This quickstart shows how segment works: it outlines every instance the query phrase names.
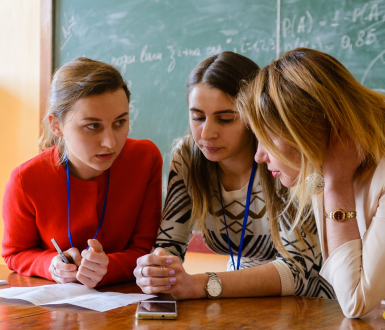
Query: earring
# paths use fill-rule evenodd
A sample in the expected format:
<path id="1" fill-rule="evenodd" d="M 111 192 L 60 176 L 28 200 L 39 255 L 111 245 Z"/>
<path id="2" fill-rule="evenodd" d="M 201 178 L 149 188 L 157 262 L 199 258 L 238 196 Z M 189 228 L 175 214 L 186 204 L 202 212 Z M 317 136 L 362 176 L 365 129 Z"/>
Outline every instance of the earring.
<path id="1" fill-rule="evenodd" d="M 314 173 L 305 178 L 305 184 L 307 191 L 313 195 L 321 193 L 324 189 L 325 183 L 324 179 L 321 175 L 317 173 Z"/>

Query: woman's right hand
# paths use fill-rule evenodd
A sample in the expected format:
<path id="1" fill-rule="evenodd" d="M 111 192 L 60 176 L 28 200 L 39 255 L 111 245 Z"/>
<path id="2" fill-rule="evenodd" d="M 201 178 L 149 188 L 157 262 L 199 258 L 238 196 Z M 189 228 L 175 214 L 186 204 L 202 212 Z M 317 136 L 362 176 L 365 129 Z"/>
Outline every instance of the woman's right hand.
<path id="1" fill-rule="evenodd" d="M 175 284 L 173 276 L 175 275 L 175 270 L 172 268 L 166 268 L 171 266 L 175 258 L 179 259 L 178 257 L 168 256 L 166 250 L 162 248 L 157 248 L 150 254 L 145 255 L 137 259 L 137 266 L 134 271 L 134 275 L 136 278 L 136 282 L 145 294 L 154 294 L 164 292 L 171 288 L 171 285 Z"/>
<path id="2" fill-rule="evenodd" d="M 76 276 L 77 270 L 81 263 L 81 256 L 77 248 L 71 248 L 68 250 L 63 252 L 67 259 L 72 260 L 74 263 L 66 264 L 64 263 L 59 255 L 55 256 L 52 260 L 49 269 L 50 274 L 51 272 L 52 277 L 57 283 L 62 284 L 66 283 L 77 282 Z"/>
<path id="3" fill-rule="evenodd" d="M 207 297 L 204 288 L 208 280 L 208 274 L 189 275 L 185 270 L 179 257 L 167 255 L 167 251 L 161 248 L 156 248 L 153 253 L 138 258 L 137 262 L 137 266 L 134 271 L 137 285 L 141 288 L 144 293 L 149 294 L 165 293 L 170 295 L 176 299 L 193 299 Z"/>

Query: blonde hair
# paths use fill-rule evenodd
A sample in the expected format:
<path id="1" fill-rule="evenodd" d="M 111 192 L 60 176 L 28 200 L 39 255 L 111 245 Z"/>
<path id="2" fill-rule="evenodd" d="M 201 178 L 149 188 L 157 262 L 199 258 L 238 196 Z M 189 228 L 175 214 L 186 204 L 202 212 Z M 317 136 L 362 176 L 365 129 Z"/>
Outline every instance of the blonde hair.
<path id="1" fill-rule="evenodd" d="M 311 196 L 305 187 L 305 178 L 315 172 L 322 174 L 322 166 L 326 144 L 332 131 L 338 134 L 338 128 L 342 127 L 357 146 L 362 162 L 355 175 L 360 175 L 376 165 L 385 154 L 385 96 L 369 89 L 361 85 L 338 60 L 327 54 L 312 49 L 298 48 L 284 54 L 281 58 L 262 69 L 258 75 L 242 94 L 240 105 L 240 109 L 259 141 L 282 161 L 293 168 L 297 167 L 278 150 L 268 135 L 267 130 L 278 136 L 285 142 L 299 150 L 301 157 L 301 163 L 295 187 L 290 189 L 290 204 L 296 205 L 297 210 L 293 227 L 299 226 L 311 216 Z"/>
<path id="2" fill-rule="evenodd" d="M 38 142 L 40 150 L 43 151 L 48 148 L 58 145 L 60 154 L 63 154 L 64 144 L 64 139 L 55 135 L 52 131 L 49 124 L 49 115 L 55 115 L 59 122 L 63 120 L 67 113 L 71 111 L 75 102 L 88 96 L 101 94 L 107 92 L 113 92 L 121 88 L 125 91 L 128 101 L 130 101 L 130 92 L 119 71 L 110 65 L 102 62 L 80 57 L 67 63 L 57 70 L 52 80 L 46 114 L 41 124 L 41 135 Z"/>

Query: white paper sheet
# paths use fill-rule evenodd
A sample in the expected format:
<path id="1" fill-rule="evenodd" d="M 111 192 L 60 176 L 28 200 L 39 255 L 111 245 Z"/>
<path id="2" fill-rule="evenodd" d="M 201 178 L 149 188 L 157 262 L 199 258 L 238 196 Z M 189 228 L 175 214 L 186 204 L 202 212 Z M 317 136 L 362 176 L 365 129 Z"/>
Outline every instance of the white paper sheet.
<path id="1" fill-rule="evenodd" d="M 13 287 L 0 290 L 0 297 L 11 299 L 19 299 L 28 301 L 36 305 L 63 304 L 70 304 L 102 312 L 121 307 L 138 302 L 140 300 L 146 300 L 157 296 L 142 294 L 126 294 L 114 292 L 99 292 L 93 289 L 88 288 L 83 285 L 72 283 L 67 284 L 60 284 L 31 287 Z"/>
<path id="2" fill-rule="evenodd" d="M 121 307 L 136 303 L 140 300 L 146 300 L 156 296 L 147 295 L 143 294 L 125 294 L 113 292 L 105 292 L 101 293 L 97 292 L 99 293 L 90 294 L 83 296 L 79 296 L 63 300 L 58 302 L 47 303 L 44 305 L 55 304 L 64 304 L 64 303 L 78 306 L 102 312 Z"/>

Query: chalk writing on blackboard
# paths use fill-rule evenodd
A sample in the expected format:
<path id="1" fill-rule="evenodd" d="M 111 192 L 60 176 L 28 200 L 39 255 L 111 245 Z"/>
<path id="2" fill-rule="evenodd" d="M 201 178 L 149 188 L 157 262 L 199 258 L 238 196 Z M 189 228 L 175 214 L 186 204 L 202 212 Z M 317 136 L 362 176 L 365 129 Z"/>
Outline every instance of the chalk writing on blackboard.
<path id="1" fill-rule="evenodd" d="M 365 84 L 365 80 L 368 74 L 376 62 L 380 61 L 384 66 L 385 68 L 385 60 L 384 58 L 385 54 L 385 50 L 384 50 L 379 54 L 377 55 L 369 65 L 365 71 L 361 80 L 361 84 Z M 385 93 L 385 88 L 374 88 L 374 90 L 379 91 L 377 92 Z"/>
<path id="2" fill-rule="evenodd" d="M 172 140 L 185 133 L 188 117 L 185 110 L 185 82 L 192 69 L 205 58 L 225 50 L 233 51 L 249 57 L 261 67 L 278 58 L 283 52 L 299 47 L 307 47 L 329 53 L 343 63 L 361 83 L 369 88 L 385 93 L 385 0 L 275 0 L 209 0 L 182 1 L 178 0 L 129 0 L 99 1 L 98 6 L 94 6 L 94 0 L 60 0 L 55 7 L 55 46 L 54 59 L 56 68 L 81 55 L 110 63 L 116 67 L 130 84 L 132 93 L 130 108 L 130 138 L 149 138 L 156 143 L 164 156 L 164 173 L 166 182 Z"/>
<path id="3" fill-rule="evenodd" d="M 70 19 L 68 19 L 66 13 L 64 13 L 64 23 L 66 23 L 62 26 L 62 30 L 65 41 L 64 42 L 60 48 L 60 50 L 63 50 L 73 35 L 72 29 L 76 23 L 74 16 L 71 16 Z"/>

